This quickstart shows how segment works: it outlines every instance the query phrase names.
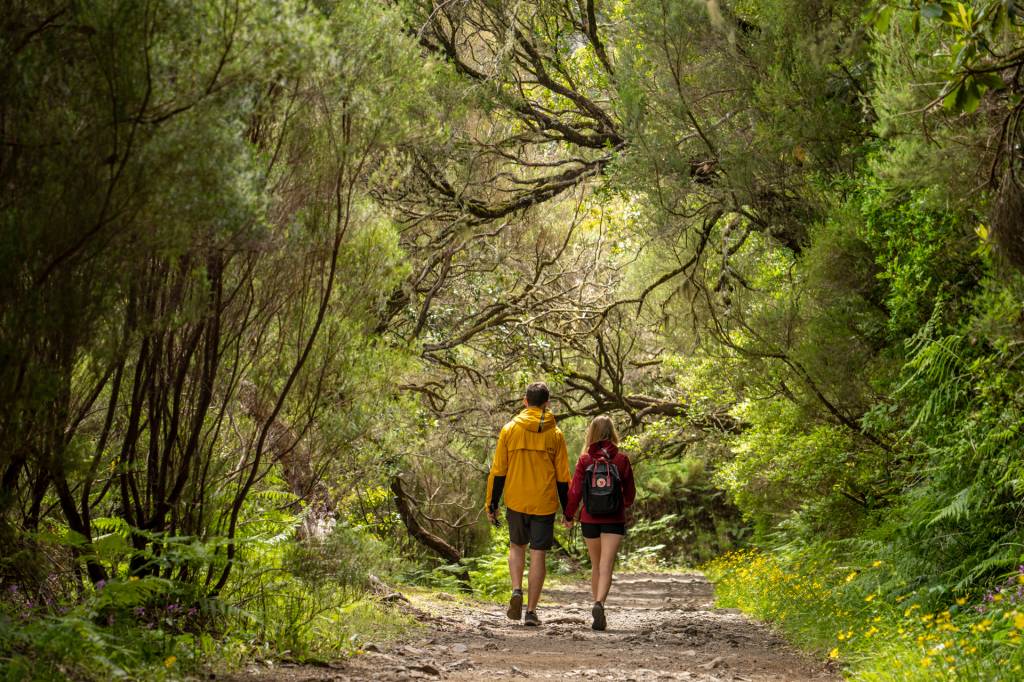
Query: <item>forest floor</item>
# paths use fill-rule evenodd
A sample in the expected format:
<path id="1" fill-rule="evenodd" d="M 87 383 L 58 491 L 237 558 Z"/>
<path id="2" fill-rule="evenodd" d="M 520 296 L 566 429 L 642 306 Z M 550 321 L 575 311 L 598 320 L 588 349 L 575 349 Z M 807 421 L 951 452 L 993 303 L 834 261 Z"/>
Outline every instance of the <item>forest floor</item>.
<path id="1" fill-rule="evenodd" d="M 413 596 L 408 603 L 399 603 L 426 626 L 404 641 L 363 645 L 366 653 L 327 667 L 291 666 L 255 667 L 229 678 L 233 682 L 269 681 L 300 682 L 432 679 L 454 680 L 581 679 L 636 681 L 658 680 L 792 682 L 841 679 L 831 665 L 799 653 L 768 627 L 751 622 L 736 610 L 713 608 L 713 586 L 700 574 L 648 574 L 618 575 L 607 603 L 608 630 L 601 632 L 591 630 L 589 584 L 562 585 L 545 591 L 538 613 L 543 626 L 532 629 L 506 619 L 504 606 L 440 594 Z"/>

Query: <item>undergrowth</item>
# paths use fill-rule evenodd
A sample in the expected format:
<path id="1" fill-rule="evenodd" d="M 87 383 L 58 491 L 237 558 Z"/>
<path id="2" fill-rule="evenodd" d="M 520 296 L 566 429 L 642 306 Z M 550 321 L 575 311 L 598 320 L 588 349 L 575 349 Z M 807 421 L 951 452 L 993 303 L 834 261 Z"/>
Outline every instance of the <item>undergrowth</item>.
<path id="1" fill-rule="evenodd" d="M 737 608 L 758 619 L 778 626 L 793 643 L 841 662 L 848 679 L 861 682 L 902 682 L 908 680 L 1019 680 L 1024 678 L 1024 651 L 1020 646 L 1024 628 L 1024 565 L 986 592 L 949 598 L 925 587 L 911 588 L 882 560 L 868 557 L 856 562 L 842 561 L 807 549 L 792 556 L 747 549 L 722 556 L 702 568 L 715 583 L 718 606 Z"/>
<path id="2" fill-rule="evenodd" d="M 94 586 L 65 578 L 62 590 L 44 596 L 37 585 L 6 584 L 0 604 L 0 680 L 98 680 L 121 679 L 171 680 L 197 674 L 229 672 L 252 660 L 283 660 L 311 663 L 337 659 L 357 652 L 365 642 L 392 639 L 416 626 L 410 617 L 372 600 L 364 588 L 370 571 L 386 575 L 397 567 L 385 545 L 358 530 L 340 524 L 323 542 L 301 544 L 292 540 L 298 519 L 283 515 L 274 521 L 266 520 L 246 539 L 229 588 L 215 597 L 205 594 L 199 586 L 168 578 L 186 569 L 195 553 L 214 552 L 216 544 L 180 538 L 166 545 L 155 575 L 132 575 L 126 553 L 124 562 L 114 557 L 112 577 Z M 51 576 L 51 582 L 61 583 L 60 576 Z"/>

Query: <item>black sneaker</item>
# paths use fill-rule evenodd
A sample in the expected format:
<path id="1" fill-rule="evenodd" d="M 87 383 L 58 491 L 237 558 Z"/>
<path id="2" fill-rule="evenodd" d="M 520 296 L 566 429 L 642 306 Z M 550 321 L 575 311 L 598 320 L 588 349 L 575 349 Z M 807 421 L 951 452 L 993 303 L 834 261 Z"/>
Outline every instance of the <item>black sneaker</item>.
<path id="1" fill-rule="evenodd" d="M 535 612 L 531 611 L 527 611 L 525 618 L 525 626 L 539 626 L 541 623 L 538 618 Z"/>
<path id="2" fill-rule="evenodd" d="M 592 628 L 593 630 L 602 631 L 606 629 L 606 621 L 603 604 L 599 602 L 595 602 L 592 608 L 592 615 L 593 619 Z"/>
<path id="3" fill-rule="evenodd" d="M 510 599 L 507 614 L 507 618 L 518 621 L 522 618 L 522 611 L 523 595 L 522 590 L 514 590 Z"/>

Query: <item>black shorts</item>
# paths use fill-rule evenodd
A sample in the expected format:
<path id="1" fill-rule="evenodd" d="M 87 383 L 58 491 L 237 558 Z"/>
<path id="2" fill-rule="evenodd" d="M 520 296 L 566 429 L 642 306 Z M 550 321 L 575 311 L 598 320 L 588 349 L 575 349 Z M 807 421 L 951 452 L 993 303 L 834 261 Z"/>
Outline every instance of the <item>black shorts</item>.
<path id="1" fill-rule="evenodd" d="M 524 545 L 529 544 L 531 549 L 538 550 L 550 550 L 554 542 L 554 522 L 555 514 L 545 515 L 531 515 L 507 509 L 506 513 L 511 543 L 517 545 Z"/>
<path id="2" fill-rule="evenodd" d="M 626 529 L 624 523 L 581 523 L 581 531 L 584 538 L 591 539 L 596 539 L 603 533 L 625 535 Z"/>

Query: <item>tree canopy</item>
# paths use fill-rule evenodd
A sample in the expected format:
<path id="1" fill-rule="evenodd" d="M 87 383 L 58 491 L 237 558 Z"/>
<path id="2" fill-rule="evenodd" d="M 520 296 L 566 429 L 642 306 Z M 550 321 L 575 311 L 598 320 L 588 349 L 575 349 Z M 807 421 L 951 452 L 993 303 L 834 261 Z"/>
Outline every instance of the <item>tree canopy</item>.
<path id="1" fill-rule="evenodd" d="M 394 549 L 414 566 L 447 566 L 466 583 L 493 540 L 483 512 L 484 479 L 498 428 L 515 412 L 528 381 L 546 379 L 573 453 L 589 417 L 610 414 L 627 434 L 641 489 L 635 547 L 657 545 L 664 561 L 703 561 L 737 545 L 874 548 L 897 568 L 892 583 L 927 585 L 936 600 L 985 589 L 1021 563 L 1024 250 L 1024 7 L 1013 1 L 749 0 L 327 1 L 9 1 L 0 28 L 0 523 L 0 586 L 17 585 L 55 603 L 78 603 L 106 584 L 145 585 L 123 599 L 136 607 L 156 594 L 239 607 L 264 587 L 259 566 L 275 565 L 302 577 L 301 557 L 320 556 L 334 578 L 358 584 Z"/>

